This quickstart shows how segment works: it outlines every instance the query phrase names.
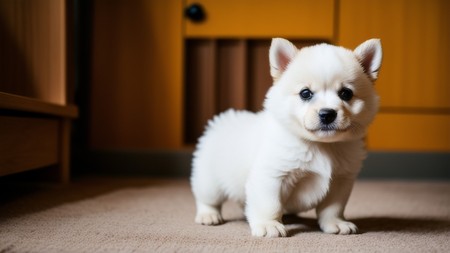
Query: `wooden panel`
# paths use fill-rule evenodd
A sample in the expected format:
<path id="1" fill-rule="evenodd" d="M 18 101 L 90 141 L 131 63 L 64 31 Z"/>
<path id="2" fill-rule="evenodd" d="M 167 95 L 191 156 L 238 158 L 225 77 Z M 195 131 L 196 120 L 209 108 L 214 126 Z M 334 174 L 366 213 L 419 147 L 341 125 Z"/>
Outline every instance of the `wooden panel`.
<path id="1" fill-rule="evenodd" d="M 66 52 L 65 27 L 65 1 L 45 0 L 24 0 L 20 1 L 14 0 L 1 0 L 0 5 L 0 54 L 1 58 L 0 65 L 0 91 L 34 98 L 60 104 L 66 104 L 66 92 L 65 88 L 66 68 L 65 56 Z"/>
<path id="2" fill-rule="evenodd" d="M 251 110 L 255 112 L 261 110 L 265 96 L 272 83 L 268 58 L 271 39 L 246 40 L 242 39 L 188 39 L 186 45 L 186 73 L 185 78 L 186 82 L 185 107 L 185 143 L 195 143 L 203 132 L 207 121 L 217 114 L 230 108 Z M 299 48 L 310 45 L 317 42 L 297 40 L 292 42 Z"/>
<path id="3" fill-rule="evenodd" d="M 450 115 L 442 114 L 432 115 L 422 114 L 388 113 L 379 113 L 375 121 L 369 130 L 367 138 L 367 145 L 370 150 L 418 151 L 450 151 Z"/>
<path id="4" fill-rule="evenodd" d="M 185 83 L 185 143 L 195 143 L 197 139 L 203 132 L 206 124 L 214 115 L 230 108 L 239 109 L 245 109 L 247 106 L 247 44 L 245 40 L 211 40 L 196 39 L 196 40 L 186 40 Z"/>
<path id="5" fill-rule="evenodd" d="M 193 3 L 200 3 L 206 11 L 207 16 L 205 21 L 201 23 L 186 22 L 186 36 L 190 38 L 197 37 L 272 37 L 276 36 L 283 37 L 310 38 L 332 39 L 333 35 L 334 0 L 285 0 L 279 1 L 265 0 L 186 0 L 186 7 Z"/>
<path id="6" fill-rule="evenodd" d="M 185 90 L 185 142 L 190 143 L 195 143 L 203 131 L 206 123 L 216 112 L 216 84 L 217 72 L 216 63 L 217 43 L 213 40 L 186 40 L 186 57 L 185 70 L 186 76 L 185 81 L 186 85 Z"/>
<path id="7" fill-rule="evenodd" d="M 58 139 L 59 135 L 58 121 L 50 119 L 26 118 L 0 116 L 0 176 L 31 169 L 52 165 L 57 163 L 59 159 Z"/>
<path id="8" fill-rule="evenodd" d="M 263 103 L 266 93 L 274 81 L 270 75 L 269 58 L 269 50 L 271 42 L 270 40 L 253 40 L 249 42 L 249 62 L 248 66 L 249 70 L 248 87 L 248 109 L 255 112 L 260 111 L 263 107 Z"/>
<path id="9" fill-rule="evenodd" d="M 218 41 L 217 51 L 217 59 L 218 63 L 217 70 L 217 86 L 218 91 L 217 96 L 217 111 L 221 112 L 230 108 L 239 109 L 246 109 L 246 103 L 247 61 L 247 45 L 245 40 L 224 40 L 222 41 Z"/>
<path id="10" fill-rule="evenodd" d="M 431 108 L 450 108 L 450 80 L 448 59 L 450 59 L 450 1 L 444 0 L 431 0 L 427 1 L 419 0 L 380 0 L 376 1 L 364 0 L 340 0 L 339 44 L 347 47 L 354 48 L 360 43 L 372 37 L 381 38 L 384 52 L 384 57 L 379 79 L 376 86 L 380 93 L 382 107 Z"/>
<path id="11" fill-rule="evenodd" d="M 90 146 L 95 149 L 100 148 L 178 148 L 182 146 L 183 100 L 182 71 L 183 55 L 182 30 L 182 1 L 177 0 L 155 1 L 142 0 L 126 1 L 95 0 L 93 4 L 92 66 L 90 126 Z"/>

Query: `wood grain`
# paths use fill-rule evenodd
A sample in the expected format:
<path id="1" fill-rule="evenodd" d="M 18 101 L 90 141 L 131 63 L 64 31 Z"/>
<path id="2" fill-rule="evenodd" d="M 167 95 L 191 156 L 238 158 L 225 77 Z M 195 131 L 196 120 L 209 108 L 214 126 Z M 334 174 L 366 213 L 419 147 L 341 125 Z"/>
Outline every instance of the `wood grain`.
<path id="1" fill-rule="evenodd" d="M 335 0 L 287 0 L 279 2 L 275 2 L 272 0 L 229 0 L 225 1 L 209 0 L 186 0 L 186 7 L 193 3 L 200 3 L 204 8 L 206 12 L 206 21 L 199 23 L 194 23 L 190 21 L 186 21 L 185 32 L 187 38 L 209 38 L 213 37 L 218 38 L 260 38 L 283 37 L 317 39 L 325 39 L 329 40 L 333 38 L 333 29 Z"/>
<path id="2" fill-rule="evenodd" d="M 185 134 L 184 141 L 187 143 L 195 143 L 204 130 L 207 121 L 212 118 L 217 111 L 217 88 L 216 84 L 217 76 L 217 41 L 213 40 L 194 40 L 196 41 L 186 40 L 185 83 L 185 125 Z"/>
<path id="3" fill-rule="evenodd" d="M 380 38 L 383 46 L 383 61 L 376 87 L 380 94 L 382 107 L 427 108 L 450 108 L 450 80 L 448 59 L 450 58 L 450 1 L 442 0 L 398 0 L 394 1 L 386 0 L 373 1 L 367 0 L 340 0 L 340 15 L 338 44 L 352 48 L 370 38 Z"/>
<path id="4" fill-rule="evenodd" d="M 391 113 L 379 113 L 373 124 L 369 129 L 367 140 L 367 145 L 370 150 L 377 151 L 439 151 L 450 152 L 450 115 L 444 114 L 413 114 Z"/>
<path id="5" fill-rule="evenodd" d="M 42 0 L 1 0 L 0 5 L 0 91 L 29 97 L 63 105 L 66 101 L 66 46 L 65 19 L 66 1 Z"/>
<path id="6" fill-rule="evenodd" d="M 432 0 L 428 1 L 414 0 L 381 1 L 357 0 L 340 0 L 338 44 L 352 48 L 370 38 L 380 38 L 383 46 L 383 62 L 376 88 L 379 92 L 381 104 L 381 111 L 374 124 L 370 129 L 367 141 L 368 148 L 372 150 L 423 151 L 450 151 L 449 125 L 450 113 L 450 81 L 448 60 L 450 53 L 450 2 L 443 0 Z"/>
<path id="7" fill-rule="evenodd" d="M 59 160 L 59 124 L 58 120 L 50 119 L 27 118 L 0 116 L 0 176 L 18 172 L 57 164 Z"/>
<path id="8" fill-rule="evenodd" d="M 217 77 L 216 81 L 217 91 L 217 112 L 221 112 L 230 108 L 239 109 L 246 109 L 247 105 L 246 99 L 247 95 L 247 42 L 244 40 L 223 40 L 218 41 L 217 52 Z"/>
<path id="9" fill-rule="evenodd" d="M 182 146 L 183 124 L 182 108 L 183 104 L 182 68 L 183 56 L 182 27 L 182 1 L 177 0 L 159 1 L 138 0 L 134 1 L 120 1 L 98 0 L 93 2 L 92 79 L 91 78 L 90 145 L 92 149 L 111 148 L 178 148 Z"/>

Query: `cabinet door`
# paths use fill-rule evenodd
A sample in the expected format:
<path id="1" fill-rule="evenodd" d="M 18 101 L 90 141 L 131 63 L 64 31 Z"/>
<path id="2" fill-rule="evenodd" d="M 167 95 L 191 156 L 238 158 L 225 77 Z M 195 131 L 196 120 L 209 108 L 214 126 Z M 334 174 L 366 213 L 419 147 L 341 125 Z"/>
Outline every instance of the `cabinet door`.
<path id="1" fill-rule="evenodd" d="M 186 6 L 196 3 L 201 5 L 206 13 L 204 22 L 186 22 L 186 36 L 190 38 L 195 37 L 247 37 L 271 37 L 278 36 L 282 37 L 316 39 L 323 39 L 330 40 L 333 35 L 333 22 L 335 1 L 331 0 L 283 0 L 279 1 L 267 0 L 187 0 Z"/>
<path id="2" fill-rule="evenodd" d="M 338 43 L 343 46 L 353 48 L 365 40 L 371 38 L 381 38 L 384 56 L 379 79 L 376 84 L 381 100 L 381 107 L 379 115 L 370 129 L 368 136 L 368 147 L 373 150 L 385 150 L 450 151 L 450 79 L 448 61 L 450 54 L 450 2 L 445 0 L 398 0 L 394 1 L 386 0 L 373 1 L 363 0 L 340 0 Z"/>

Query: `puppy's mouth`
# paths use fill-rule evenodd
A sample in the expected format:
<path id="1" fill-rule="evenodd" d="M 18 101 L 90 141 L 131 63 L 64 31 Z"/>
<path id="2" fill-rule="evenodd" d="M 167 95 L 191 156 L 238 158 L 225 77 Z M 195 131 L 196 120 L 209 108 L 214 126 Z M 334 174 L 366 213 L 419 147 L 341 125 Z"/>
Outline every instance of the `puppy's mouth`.
<path id="1" fill-rule="evenodd" d="M 313 129 L 306 129 L 309 131 L 315 133 L 321 132 L 324 133 L 344 132 L 350 128 L 351 127 L 341 128 L 336 126 L 330 125 L 322 125 L 317 128 Z"/>

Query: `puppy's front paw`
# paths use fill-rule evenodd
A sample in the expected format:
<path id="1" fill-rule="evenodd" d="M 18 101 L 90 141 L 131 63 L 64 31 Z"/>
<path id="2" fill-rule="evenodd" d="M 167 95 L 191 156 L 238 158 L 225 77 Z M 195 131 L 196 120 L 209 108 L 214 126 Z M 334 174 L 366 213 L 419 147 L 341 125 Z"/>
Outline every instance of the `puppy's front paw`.
<path id="1" fill-rule="evenodd" d="M 284 226 L 284 225 L 279 222 L 274 220 L 275 221 L 270 221 L 262 222 L 251 225 L 251 229 L 252 233 L 253 236 L 262 237 L 272 237 L 270 238 L 279 237 L 285 237 L 287 236 L 287 232 Z"/>
<path id="2" fill-rule="evenodd" d="M 354 234 L 358 233 L 358 229 L 356 225 L 350 222 L 341 219 L 335 218 L 337 219 L 326 220 L 328 221 L 322 221 L 320 222 L 320 226 L 323 232 L 333 234 L 342 234 L 340 235 Z"/>
<path id="3" fill-rule="evenodd" d="M 205 213 L 198 213 L 195 218 L 195 222 L 199 224 L 206 225 L 218 225 L 223 223 L 224 222 L 222 217 L 220 213 L 216 212 L 209 212 Z"/>

